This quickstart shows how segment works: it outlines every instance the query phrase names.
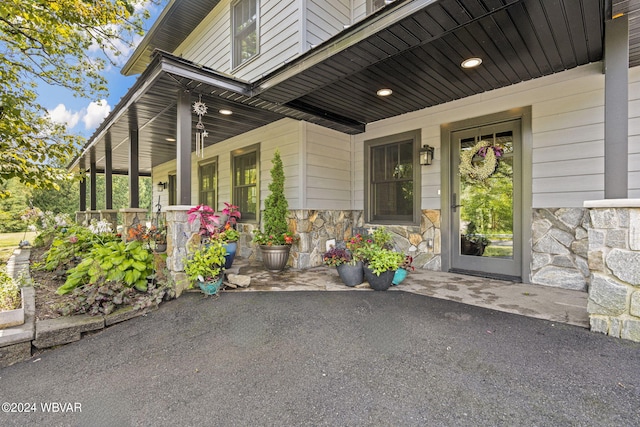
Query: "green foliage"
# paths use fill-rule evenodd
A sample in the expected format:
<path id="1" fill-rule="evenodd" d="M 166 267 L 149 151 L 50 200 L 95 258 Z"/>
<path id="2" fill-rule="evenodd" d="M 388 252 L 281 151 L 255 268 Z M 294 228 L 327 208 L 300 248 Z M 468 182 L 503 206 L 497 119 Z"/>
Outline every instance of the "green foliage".
<path id="1" fill-rule="evenodd" d="M 90 1 L 58 0 L 43 2 L 31 0 L 3 0 L 0 4 L 0 104 L 4 110 L 0 124 L 0 183 L 15 178 L 34 188 L 58 189 L 60 180 L 69 174 L 61 167 L 70 161 L 84 141 L 82 137 L 69 134 L 64 126 L 53 122 L 44 107 L 37 102 L 37 83 L 60 86 L 69 90 L 76 95 L 98 99 L 104 98 L 107 92 L 106 81 L 102 74 L 108 61 L 112 61 L 123 51 L 122 45 L 133 46 L 133 35 L 143 33 L 143 20 L 149 16 L 145 9 L 138 13 L 129 0 L 98 0 Z M 96 47 L 104 53 L 103 58 L 90 54 Z M 8 190 L 0 190 L 0 196 L 8 196 Z"/>
<path id="2" fill-rule="evenodd" d="M 21 304 L 21 294 L 19 286 L 14 281 L 3 269 L 0 269 L 0 311 L 6 311 L 20 308 Z"/>
<path id="3" fill-rule="evenodd" d="M 120 241 L 111 241 L 102 246 L 95 246 L 81 263 L 68 271 L 68 276 L 65 284 L 58 288 L 57 293 L 61 295 L 67 294 L 77 287 L 89 284 L 102 284 L 110 282 L 121 282 L 126 287 L 134 287 L 138 290 L 143 292 L 147 290 L 147 279 L 153 272 L 153 256 L 138 240 L 127 243 Z"/>
<path id="4" fill-rule="evenodd" d="M 271 176 L 271 181 L 268 187 L 270 194 L 265 200 L 264 221 L 264 233 L 268 235 L 278 236 L 282 235 L 288 231 L 287 217 L 288 215 L 288 203 L 284 193 L 284 187 L 285 179 L 283 165 L 279 151 L 280 150 L 276 150 L 272 160 L 272 167 L 270 172 Z"/>
<path id="5" fill-rule="evenodd" d="M 175 293 L 172 286 L 168 283 L 156 283 L 152 281 L 145 292 L 139 292 L 134 288 L 128 287 L 122 282 L 93 283 L 73 290 L 73 300 L 59 307 L 58 311 L 63 315 L 83 314 L 96 315 L 106 315 L 111 313 L 117 309 L 126 306 L 133 306 L 134 309 L 142 309 L 153 306 L 157 306 L 164 300 L 175 297 Z"/>
<path id="6" fill-rule="evenodd" d="M 13 197 L 7 198 L 0 198 L 0 232 L 3 233 L 23 231 L 27 230 L 27 225 L 21 218 L 25 211 L 29 206 L 30 189 L 29 189 L 17 179 L 11 179 L 4 182 L 0 179 L 0 193 L 5 192 L 11 193 Z"/>
<path id="7" fill-rule="evenodd" d="M 56 214 L 63 213 L 74 216 L 79 207 L 79 180 L 63 180 L 58 182 L 59 189 L 56 192 L 49 189 L 34 189 L 32 193 L 32 199 L 33 206 L 38 208 L 44 212 L 52 212 Z"/>
<path id="8" fill-rule="evenodd" d="M 189 278 L 192 284 L 196 282 L 208 282 L 218 278 L 224 269 L 226 250 L 223 244 L 220 240 L 214 239 L 209 243 L 194 251 L 185 264 L 185 272 Z"/>
<path id="9" fill-rule="evenodd" d="M 66 269 L 75 264 L 85 257 L 88 256 L 95 247 L 103 245 L 107 243 L 120 240 L 114 233 L 94 233 L 85 227 L 79 226 L 70 226 L 72 227 L 58 229 L 49 249 L 45 254 L 45 259 L 43 269 L 49 271 L 53 271 L 61 268 Z"/>
<path id="10" fill-rule="evenodd" d="M 379 249 L 371 254 L 371 256 L 368 261 L 368 267 L 378 276 L 383 272 L 391 270 L 395 271 L 402 265 L 405 258 L 403 254 L 387 249 Z"/>

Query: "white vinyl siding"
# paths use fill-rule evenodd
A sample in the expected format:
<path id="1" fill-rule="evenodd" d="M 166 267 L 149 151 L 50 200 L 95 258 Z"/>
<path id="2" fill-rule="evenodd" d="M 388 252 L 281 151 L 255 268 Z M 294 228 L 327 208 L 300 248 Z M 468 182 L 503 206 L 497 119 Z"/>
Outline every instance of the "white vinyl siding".
<path id="1" fill-rule="evenodd" d="M 247 81 L 252 81 L 288 62 L 301 52 L 300 47 L 302 37 L 299 31 L 300 27 L 301 13 L 297 0 L 260 0 L 259 7 L 259 14 L 258 39 L 260 44 L 258 48 L 259 54 L 247 61 L 236 69 L 232 69 L 232 56 L 231 42 L 232 38 L 231 19 L 231 11 L 232 3 L 228 0 L 223 0 L 213 10 L 181 45 L 174 54 L 196 63 Z"/>
<path id="2" fill-rule="evenodd" d="M 306 189 L 304 206 L 308 209 L 327 210 L 351 210 L 351 181 L 352 177 L 351 170 L 351 136 L 315 125 L 304 123 L 303 130 L 305 161 L 305 169 Z"/>
<path id="3" fill-rule="evenodd" d="M 532 174 L 533 208 L 570 207 L 582 207 L 584 201 L 602 199 L 604 194 L 604 77 L 601 71 L 602 63 L 596 63 L 550 76 L 529 81 L 393 118 L 369 124 L 366 133 L 356 137 L 354 173 L 355 177 L 355 209 L 363 209 L 364 199 L 363 141 L 422 127 L 422 145 L 427 144 L 436 147 L 434 165 L 422 167 L 422 209 L 440 209 L 440 203 L 440 125 L 517 108 L 532 105 L 533 159 Z M 631 175 L 639 173 L 637 169 L 630 173 L 630 186 L 637 185 L 638 180 Z M 640 117 L 640 110 L 636 108 L 629 112 L 631 117 Z M 637 143 L 630 144 L 630 150 L 640 151 Z M 639 73 L 632 70 L 632 74 L 638 77 L 634 81 L 640 81 Z M 636 130 L 640 140 L 640 119 Z"/>
<path id="4" fill-rule="evenodd" d="M 308 45 L 318 45 L 343 30 L 345 25 L 349 25 L 351 22 L 350 0 L 337 0 L 329 2 L 322 0 L 307 0 L 307 39 Z"/>
<path id="5" fill-rule="evenodd" d="M 628 198 L 640 198 L 640 67 L 635 67 L 630 69 L 629 76 L 629 141 L 629 151 L 628 166 L 629 170 L 628 183 Z"/>

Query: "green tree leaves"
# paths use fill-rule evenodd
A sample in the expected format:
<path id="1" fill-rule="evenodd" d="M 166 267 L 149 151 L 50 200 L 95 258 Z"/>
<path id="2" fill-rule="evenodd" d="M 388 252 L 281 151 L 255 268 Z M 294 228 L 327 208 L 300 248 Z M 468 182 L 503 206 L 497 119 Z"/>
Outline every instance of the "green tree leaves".
<path id="1" fill-rule="evenodd" d="M 64 125 L 53 123 L 42 105 L 37 102 L 39 84 L 57 85 L 68 89 L 77 96 L 100 98 L 107 94 L 106 82 L 102 74 L 108 62 L 114 63 L 125 47 L 132 47 L 134 36 L 143 34 L 142 21 L 149 16 L 146 10 L 137 12 L 131 2 L 126 0 L 54 0 L 45 2 L 37 0 L 3 0 L 0 4 L 0 103 L 2 110 L 0 121 L 0 183 L 15 177 L 28 186 L 35 188 L 57 189 L 61 178 L 69 174 L 61 167 L 70 161 L 78 148 L 84 143 L 84 138 L 69 134 Z M 9 195 L 6 189 L 0 191 L 0 197 Z M 95 51 L 105 53 L 102 57 L 95 55 Z"/>

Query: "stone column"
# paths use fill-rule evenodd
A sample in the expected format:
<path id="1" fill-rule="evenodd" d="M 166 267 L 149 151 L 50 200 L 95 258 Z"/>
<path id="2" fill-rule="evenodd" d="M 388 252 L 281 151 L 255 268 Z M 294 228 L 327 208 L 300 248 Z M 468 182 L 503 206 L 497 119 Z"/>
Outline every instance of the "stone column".
<path id="1" fill-rule="evenodd" d="M 91 220 L 95 219 L 99 221 L 101 218 L 100 211 L 96 210 L 91 210 L 86 212 L 86 219 L 88 224 L 89 222 L 90 224 Z"/>
<path id="2" fill-rule="evenodd" d="M 188 289 L 190 285 L 189 280 L 184 272 L 184 263 L 188 254 L 187 249 L 188 243 L 193 235 L 197 233 L 199 227 L 199 223 L 189 224 L 188 221 L 187 211 L 193 207 L 189 205 L 175 205 L 164 207 L 166 217 L 167 235 L 167 267 L 175 284 L 176 290 L 176 297 L 180 296 L 184 290 Z"/>
<path id="3" fill-rule="evenodd" d="M 124 208 L 119 210 L 123 215 L 123 224 L 122 237 L 125 241 L 128 233 L 128 229 L 133 223 L 136 218 L 138 219 L 139 223 L 145 224 L 147 220 L 148 213 L 146 209 L 140 208 Z"/>
<path id="4" fill-rule="evenodd" d="M 77 211 L 76 214 L 76 223 L 80 225 L 85 225 L 88 223 L 87 216 L 87 212 L 85 211 Z"/>
<path id="5" fill-rule="evenodd" d="M 117 218 L 118 212 L 117 210 L 111 209 L 106 209 L 104 210 L 100 210 L 100 219 L 109 222 L 111 225 L 111 227 L 114 232 L 117 230 L 118 222 Z"/>
<path id="6" fill-rule="evenodd" d="M 633 341 L 640 342 L 640 199 L 609 199 L 598 201 L 588 201 L 583 205 L 590 210 L 591 227 L 588 231 L 589 239 L 588 261 L 591 277 L 589 289 L 588 310 L 590 318 L 591 330 Z"/>

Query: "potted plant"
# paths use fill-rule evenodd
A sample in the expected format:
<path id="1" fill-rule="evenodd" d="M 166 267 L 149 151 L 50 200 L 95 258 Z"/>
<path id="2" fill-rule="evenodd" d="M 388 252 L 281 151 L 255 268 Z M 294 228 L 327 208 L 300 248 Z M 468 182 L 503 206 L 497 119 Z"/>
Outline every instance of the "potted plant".
<path id="1" fill-rule="evenodd" d="M 362 259 L 364 263 L 364 275 L 365 279 L 374 290 L 387 290 L 391 285 L 396 271 L 403 262 L 404 256 L 393 250 L 391 244 L 392 238 L 390 233 L 383 227 L 379 227 L 374 231 L 372 235 L 362 239 L 361 243 L 357 241 L 353 244 L 357 247 L 356 252 L 358 257 Z"/>
<path id="2" fill-rule="evenodd" d="M 201 241 L 206 242 L 218 233 L 218 229 L 221 223 L 220 218 L 210 206 L 201 204 L 187 211 L 189 224 L 193 224 L 197 219 L 199 222 L 199 228 L 198 233 L 201 237 Z"/>
<path id="3" fill-rule="evenodd" d="M 226 251 L 221 240 L 214 239 L 205 245 L 201 245 L 190 255 L 185 264 L 185 271 L 192 285 L 197 283 L 204 294 L 211 295 L 216 294 L 222 285 Z"/>
<path id="4" fill-rule="evenodd" d="M 150 241 L 154 242 L 153 248 L 154 252 L 161 253 L 166 252 L 167 246 L 167 238 L 166 234 L 167 232 L 166 228 L 163 223 L 156 225 L 152 225 L 149 230 Z"/>
<path id="5" fill-rule="evenodd" d="M 409 271 L 415 271 L 415 267 L 412 265 L 413 257 L 409 255 L 406 255 L 403 262 L 395 272 L 392 282 L 393 285 L 399 285 L 406 277 Z"/>
<path id="6" fill-rule="evenodd" d="M 237 206 L 225 202 L 225 207 L 222 211 L 221 219 L 223 224 L 218 231 L 218 237 L 223 243 L 226 250 L 225 263 L 225 269 L 229 269 L 232 265 L 237 251 L 237 243 L 240 237 L 240 233 L 236 229 L 237 221 L 241 218 L 241 214 Z"/>
<path id="7" fill-rule="evenodd" d="M 480 234 L 476 234 L 476 226 L 473 221 L 468 224 L 467 229 L 465 234 L 461 235 L 460 251 L 462 255 L 482 256 L 486 247 L 489 246 L 490 242 L 487 238 Z"/>
<path id="8" fill-rule="evenodd" d="M 272 167 L 270 172 L 272 180 L 268 187 L 270 193 L 265 202 L 263 230 L 254 230 L 254 241 L 259 245 L 261 252 L 264 265 L 266 269 L 275 272 L 282 271 L 286 266 L 289 256 L 291 245 L 297 241 L 297 236 L 289 231 L 287 222 L 288 204 L 284 192 L 284 185 L 285 179 L 283 165 L 278 149 L 276 150 L 272 161 Z"/>
<path id="9" fill-rule="evenodd" d="M 323 261 L 326 265 L 335 266 L 341 279 L 345 285 L 352 287 L 360 284 L 364 281 L 363 262 L 352 256 L 351 252 L 345 248 L 337 248 L 332 246 L 323 256 Z"/>

